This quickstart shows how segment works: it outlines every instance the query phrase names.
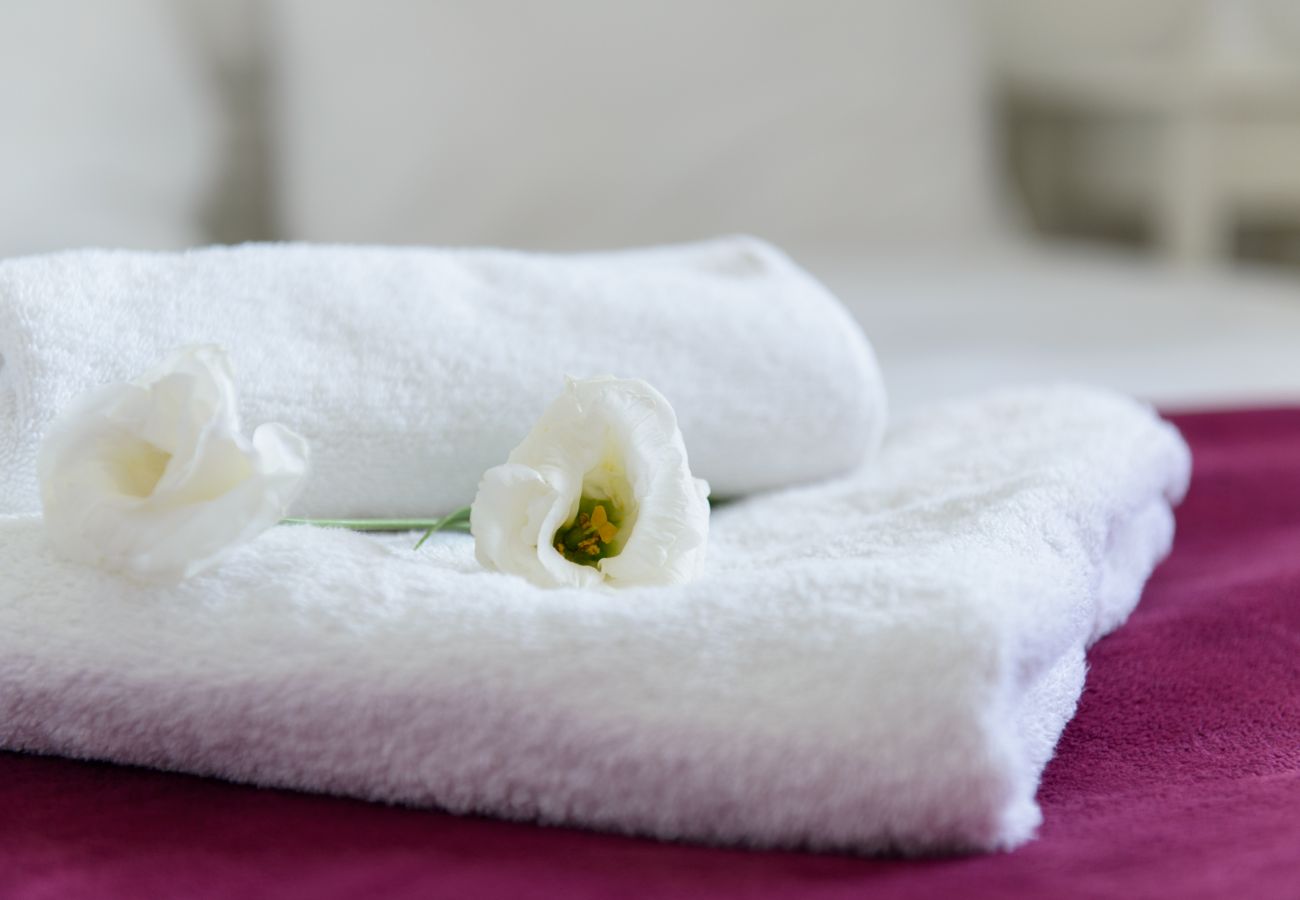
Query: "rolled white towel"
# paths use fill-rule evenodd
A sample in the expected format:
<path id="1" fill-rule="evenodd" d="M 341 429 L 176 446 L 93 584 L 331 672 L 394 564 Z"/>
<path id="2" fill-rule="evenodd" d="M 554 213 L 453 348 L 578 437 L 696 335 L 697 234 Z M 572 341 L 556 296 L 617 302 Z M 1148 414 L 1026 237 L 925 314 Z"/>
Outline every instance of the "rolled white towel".
<path id="1" fill-rule="evenodd" d="M 467 535 L 439 535 L 419 554 L 405 537 L 387 541 L 336 530 L 281 526 L 180 586 L 155 588 L 57 558 L 34 516 L 0 518 L 0 746 L 184 770 L 243 781 L 677 838 L 857 851 L 991 849 L 1025 842 L 1038 825 L 1037 781 L 1083 689 L 1086 646 L 1123 622 L 1173 537 L 1172 507 L 1188 484 L 1189 453 L 1175 430 L 1132 401 L 1081 389 L 1011 391 L 930 411 L 894 429 L 874 465 L 832 483 L 751 498 L 716 511 L 707 572 L 687 586 L 614 592 L 537 589 L 519 578 L 482 571 Z"/>
<path id="2" fill-rule="evenodd" d="M 735 495 L 824 478 L 852 469 L 878 445 L 885 423 L 885 394 L 871 347 L 850 317 L 824 288 L 779 251 L 752 238 L 728 238 L 699 244 L 602 254 L 544 255 L 485 249 L 410 249 L 297 245 L 250 245 L 165 254 L 87 250 L 0 262 L 0 513 L 39 509 L 34 458 L 47 424 L 77 393 L 147 371 L 177 345 L 214 342 L 228 348 L 240 383 L 243 418 L 249 425 L 281 421 L 310 440 L 314 473 L 294 512 L 310 517 L 429 516 L 469 503 L 483 470 L 501 462 L 563 386 L 563 377 L 611 374 L 648 379 L 674 404 L 696 475 L 710 481 L 716 495 Z"/>

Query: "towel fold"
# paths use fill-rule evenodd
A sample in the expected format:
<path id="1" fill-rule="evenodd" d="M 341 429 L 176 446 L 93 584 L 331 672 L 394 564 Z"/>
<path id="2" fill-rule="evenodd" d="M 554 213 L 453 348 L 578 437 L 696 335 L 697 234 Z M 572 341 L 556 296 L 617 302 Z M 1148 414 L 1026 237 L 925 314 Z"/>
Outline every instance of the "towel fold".
<path id="1" fill-rule="evenodd" d="M 0 262 L 0 513 L 31 512 L 39 508 L 33 461 L 46 425 L 74 396 L 93 387 L 138 376 L 184 343 L 217 343 L 228 348 L 239 382 L 245 423 L 282 422 L 310 440 L 314 475 L 294 512 L 313 517 L 404 517 L 437 515 L 470 502 L 482 471 L 503 461 L 570 376 L 613 374 L 647 379 L 674 404 L 696 475 L 711 481 L 716 495 L 737 495 L 843 474 L 878 445 L 885 419 L 883 388 L 871 349 L 851 318 L 818 283 L 777 250 L 752 238 L 732 238 L 692 245 L 602 254 L 554 256 L 501 251 L 254 245 L 170 254 L 82 251 Z"/>
<path id="2" fill-rule="evenodd" d="M 1008 391 L 930 411 L 894 428 L 874 463 L 839 481 L 749 499 L 716 510 L 706 576 L 684 587 L 620 592 L 546 591 L 478 567 L 467 537 L 442 534 L 417 554 L 406 537 L 380 539 L 339 531 L 281 525 L 220 566 L 176 587 L 147 588 L 54 557 L 34 516 L 0 519 L 0 743 L 9 748 L 120 761 L 365 798 L 676 838 L 865 851 L 979 850 L 1013 846 L 1029 839 L 1041 817 L 1034 798 L 1038 779 L 1083 687 L 1086 645 L 1123 622 L 1173 536 L 1172 506 L 1186 489 L 1190 456 L 1175 430 L 1132 401 L 1077 388 Z"/>

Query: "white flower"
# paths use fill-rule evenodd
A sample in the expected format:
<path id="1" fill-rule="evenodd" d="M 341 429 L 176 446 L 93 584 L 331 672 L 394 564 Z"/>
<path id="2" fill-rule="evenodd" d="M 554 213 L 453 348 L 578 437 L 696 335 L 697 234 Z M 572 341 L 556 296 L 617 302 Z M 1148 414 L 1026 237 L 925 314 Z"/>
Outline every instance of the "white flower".
<path id="1" fill-rule="evenodd" d="M 281 425 L 261 425 L 249 440 L 240 435 L 233 382 L 224 352 L 212 346 L 182 348 L 155 371 L 133 382 L 106 386 L 78 399 L 53 422 L 39 452 L 38 467 L 46 530 L 55 548 L 68 558 L 120 571 L 148 581 L 178 581 L 214 564 L 232 547 L 251 540 L 281 519 L 305 482 L 308 450 L 304 439 Z"/>
<path id="2" fill-rule="evenodd" d="M 644 381 L 603 377 L 569 381 L 563 394 L 546 410 L 532 431 L 510 455 L 506 463 L 486 471 L 470 512 L 478 559 L 485 567 L 519 575 L 540 586 L 659 585 L 685 582 L 697 574 L 704 561 L 709 519 L 708 484 L 691 476 L 686 451 L 673 410 L 665 398 Z"/>

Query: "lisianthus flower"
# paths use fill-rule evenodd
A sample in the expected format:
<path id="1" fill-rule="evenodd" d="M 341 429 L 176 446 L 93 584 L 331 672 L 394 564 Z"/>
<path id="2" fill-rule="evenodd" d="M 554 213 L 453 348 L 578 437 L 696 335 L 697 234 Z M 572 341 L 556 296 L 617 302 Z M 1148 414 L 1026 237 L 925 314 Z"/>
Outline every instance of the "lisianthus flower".
<path id="1" fill-rule="evenodd" d="M 531 432 L 504 463 L 485 472 L 469 515 L 478 560 L 487 568 L 521 576 L 536 584 L 549 587 L 662 585 L 686 582 L 700 571 L 705 555 L 709 519 L 708 484 L 691 476 L 686 449 L 672 407 L 662 395 L 643 380 L 603 377 L 568 381 L 564 392 L 543 414 Z"/>
<path id="2" fill-rule="evenodd" d="M 249 541 L 280 520 L 306 481 L 308 450 L 303 438 L 279 424 L 261 425 L 248 440 L 240 432 L 233 379 L 223 350 L 209 345 L 180 349 L 156 370 L 134 381 L 101 387 L 76 401 L 52 423 L 39 452 L 38 468 L 46 532 L 55 548 L 66 557 L 152 581 L 178 581 L 215 564 L 231 548 Z"/>

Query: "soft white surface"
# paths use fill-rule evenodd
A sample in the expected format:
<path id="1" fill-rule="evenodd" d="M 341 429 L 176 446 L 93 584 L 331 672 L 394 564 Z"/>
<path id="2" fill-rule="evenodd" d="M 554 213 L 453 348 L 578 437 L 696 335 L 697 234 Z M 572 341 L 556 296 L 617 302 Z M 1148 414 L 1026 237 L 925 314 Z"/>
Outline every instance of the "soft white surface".
<path id="1" fill-rule="evenodd" d="M 707 573 L 689 586 L 624 592 L 548 591 L 478 568 L 468 537 L 448 535 L 416 554 L 407 535 L 384 542 L 345 532 L 282 526 L 179 588 L 148 588 L 53 556 L 35 518 L 0 518 L 0 742 L 6 747 L 180 769 L 258 783 L 679 838 L 771 845 L 922 851 L 1010 847 L 1030 838 L 1041 816 L 1034 799 L 1039 776 L 1083 686 L 1085 646 L 1123 621 L 1173 534 L 1170 504 L 1185 490 L 1190 458 L 1176 432 L 1127 399 L 1076 389 L 1029 389 L 929 412 L 894 429 L 875 465 L 844 481 L 759 497 L 716 511 Z"/>
<path id="2" fill-rule="evenodd" d="M 439 515 L 470 503 L 482 472 L 502 462 L 564 386 L 564 376 L 620 375 L 648 380 L 670 400 L 677 413 L 693 471 L 723 497 L 824 478 L 854 468 L 878 443 L 885 424 L 885 398 L 871 349 L 842 306 L 779 251 L 754 239 L 733 238 L 692 245 L 582 256 L 543 256 L 488 250 L 429 250 L 289 245 L 251 245 L 174 254 L 75 252 L 0 263 L 0 511 L 38 510 L 34 460 L 45 426 L 81 392 L 148 372 L 176 347 L 193 343 L 222 344 L 231 356 L 246 428 L 279 421 L 305 437 L 312 447 L 313 473 L 295 513 L 320 517 L 398 517 Z"/>
<path id="3" fill-rule="evenodd" d="M 207 199 L 219 165 L 220 101 L 187 43 L 178 4 L 169 0 L 8 0 L 0 5 L 0 208 L 0 257 L 84 245 L 104 245 L 163 249 L 201 242 Z"/>
<path id="4" fill-rule="evenodd" d="M 662 0 L 652 3 L 556 0 L 541 4 L 508 0 L 374 0 L 364 3 L 273 0 L 267 32 L 273 58 L 271 139 L 276 155 L 275 195 L 285 236 L 307 240 L 493 244 L 552 249 L 582 249 L 689 239 L 738 230 L 757 232 L 786 247 L 966 240 L 994 229 L 997 215 L 984 91 L 986 80 L 972 5 L 950 0 Z"/>
<path id="5" fill-rule="evenodd" d="M 977 255 L 907 256 L 808 254 L 798 258 L 846 304 L 870 336 L 884 372 L 892 409 L 901 414 L 932 402 L 1012 383 L 1067 380 L 1106 386 L 1171 408 L 1300 403 L 1300 281 L 1290 274 L 1262 271 L 1186 271 L 1162 268 L 1145 261 L 1100 253 L 1048 252 L 1026 246 Z"/>

